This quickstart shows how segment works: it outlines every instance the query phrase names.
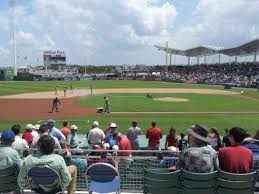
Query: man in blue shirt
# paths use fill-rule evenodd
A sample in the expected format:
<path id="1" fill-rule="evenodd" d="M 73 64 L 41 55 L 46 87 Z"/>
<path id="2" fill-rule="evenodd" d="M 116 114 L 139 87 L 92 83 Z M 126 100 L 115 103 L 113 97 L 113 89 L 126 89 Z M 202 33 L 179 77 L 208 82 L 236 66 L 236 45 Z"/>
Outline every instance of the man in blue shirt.
<path id="1" fill-rule="evenodd" d="M 47 123 L 48 127 L 49 125 L 49 130 L 48 135 L 55 137 L 59 140 L 60 143 L 64 142 L 66 139 L 64 135 L 55 127 L 55 120 L 51 119 L 49 119 Z"/>

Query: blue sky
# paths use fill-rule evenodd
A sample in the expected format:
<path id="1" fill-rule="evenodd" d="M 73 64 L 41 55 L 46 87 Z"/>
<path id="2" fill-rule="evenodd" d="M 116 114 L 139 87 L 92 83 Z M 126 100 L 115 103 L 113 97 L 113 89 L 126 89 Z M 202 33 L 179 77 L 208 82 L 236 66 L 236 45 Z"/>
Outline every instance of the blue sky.
<path id="1" fill-rule="evenodd" d="M 20 66 L 29 65 L 34 65 L 37 61 L 42 62 L 42 55 L 44 50 L 54 50 L 58 49 L 66 51 L 68 64 L 84 64 L 85 56 L 87 64 L 164 64 L 164 55 L 153 47 L 154 44 L 164 45 L 167 40 L 172 47 L 184 49 L 199 45 L 222 46 L 226 48 L 238 45 L 259 36 L 259 0 L 253 0 L 141 0 L 29 0 L 17 0 L 16 13 L 16 22 L 17 52 L 20 59 L 19 62 Z M 12 44 L 10 24 L 10 12 L 8 0 L 0 0 L 0 33 L 0 66 L 7 66 L 12 64 Z M 177 57 L 177 63 L 186 63 L 186 59 L 182 57 Z M 212 56 L 210 63 L 214 60 Z M 27 57 L 27 62 L 23 59 Z"/>

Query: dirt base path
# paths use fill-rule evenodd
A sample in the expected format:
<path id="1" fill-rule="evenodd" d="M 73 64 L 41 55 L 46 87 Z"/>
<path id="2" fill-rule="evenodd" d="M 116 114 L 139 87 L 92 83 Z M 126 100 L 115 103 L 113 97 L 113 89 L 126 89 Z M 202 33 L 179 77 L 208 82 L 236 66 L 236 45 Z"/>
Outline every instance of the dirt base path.
<path id="1" fill-rule="evenodd" d="M 90 114 L 95 114 L 96 110 L 95 108 L 80 107 L 76 104 L 80 97 L 85 96 L 90 94 L 90 89 L 77 89 L 79 90 L 68 91 L 66 97 L 64 97 L 64 93 L 60 91 L 58 95 L 61 99 L 62 107 L 61 111 L 56 113 L 50 113 L 52 106 L 52 100 L 55 96 L 55 92 L 48 92 L 28 93 L 15 95 L 5 96 L 0 97 L 0 120 L 41 120 L 51 118 L 62 118 L 81 117 Z M 93 94 L 120 93 L 183 93 L 206 94 L 231 95 L 240 95 L 236 92 L 222 90 L 200 89 L 193 89 L 159 88 L 118 88 L 116 89 L 94 89 Z M 157 112 L 153 113 L 149 112 L 143 113 L 118 112 L 112 114 L 203 114 L 201 113 L 171 113 Z M 215 113 L 218 114 L 226 114 L 225 112 L 223 113 Z M 257 113 L 247 113 L 250 114 L 259 114 Z M 203 113 L 206 114 L 211 114 L 209 113 Z"/>

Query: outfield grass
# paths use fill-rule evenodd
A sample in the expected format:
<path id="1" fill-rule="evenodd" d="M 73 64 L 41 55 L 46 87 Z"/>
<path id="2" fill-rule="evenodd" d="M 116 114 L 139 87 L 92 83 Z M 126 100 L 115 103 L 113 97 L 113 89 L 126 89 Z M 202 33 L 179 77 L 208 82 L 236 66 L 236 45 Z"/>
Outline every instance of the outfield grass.
<path id="1" fill-rule="evenodd" d="M 253 134 L 259 129 L 259 124 L 258 115 L 118 115 L 114 116 L 110 115 L 98 115 L 96 116 L 92 115 L 86 117 L 74 119 L 73 118 L 69 119 L 71 124 L 76 124 L 79 128 L 78 133 L 85 134 L 90 129 L 92 121 L 96 120 L 100 122 L 100 127 L 105 130 L 108 126 L 108 123 L 112 121 L 117 123 L 119 131 L 125 133 L 125 132 L 131 124 L 131 119 L 138 119 L 139 124 L 144 134 L 149 126 L 152 120 L 157 120 L 158 126 L 162 128 L 163 134 L 167 134 L 169 127 L 175 127 L 178 133 L 182 132 L 186 132 L 187 128 L 194 124 L 200 123 L 205 125 L 208 127 L 217 127 L 220 131 L 223 136 L 224 132 L 224 129 L 236 126 L 242 127 L 246 129 Z M 5 129 L 9 129 L 12 124 L 20 124 L 24 127 L 26 124 L 31 123 L 36 124 L 38 121 L 21 121 L 17 122 L 11 121 L 5 121 L 1 123 L 1 131 Z M 57 127 L 61 128 L 63 120 L 57 120 Z M 41 124 L 47 121 L 41 121 L 40 124 Z"/>
<path id="2" fill-rule="evenodd" d="M 146 99 L 143 94 L 107 94 L 110 98 L 112 111 L 157 111 L 161 112 L 170 111 L 229 111 L 239 112 L 244 111 L 259 111 L 259 102 L 253 99 L 259 99 L 259 92 L 253 89 L 248 89 L 236 88 L 231 91 L 245 91 L 241 96 L 249 98 L 245 99 L 238 96 L 208 95 L 186 94 L 151 94 L 155 97 L 176 97 L 187 98 L 191 100 L 190 102 L 182 103 L 155 102 L 150 99 Z M 119 130 L 123 132 L 130 126 L 130 119 L 137 118 L 140 122 L 140 127 L 144 129 L 148 128 L 152 120 L 157 120 L 158 124 L 163 130 L 165 134 L 171 126 L 176 127 L 179 132 L 183 131 L 191 125 L 197 123 L 202 123 L 210 127 L 216 126 L 223 132 L 225 127 L 239 126 L 247 129 L 252 132 L 259 128 L 259 122 L 258 115 L 105 115 L 89 116 L 78 119 L 69 118 L 72 124 L 77 124 L 80 128 L 79 133 L 86 133 L 88 130 L 92 121 L 97 120 L 101 122 L 101 127 L 106 128 L 108 122 L 113 121 L 119 125 Z M 56 85 L 61 91 L 65 86 L 69 87 L 72 82 L 74 88 L 90 88 L 91 84 L 94 88 L 194 88 L 223 89 L 223 86 L 194 85 L 186 84 L 177 84 L 160 82 L 138 81 L 43 81 L 41 82 L 36 81 L 32 82 L 0 82 L 0 96 L 6 95 L 33 92 L 53 91 Z M 103 106 L 103 96 L 101 95 L 95 98 L 90 96 L 85 98 L 78 103 L 81 105 L 85 105 L 94 107 L 99 106 Z M 28 123 L 35 123 L 38 121 L 1 121 L 0 126 L 0 130 L 8 129 L 12 124 L 19 123 L 24 126 Z M 61 127 L 61 120 L 56 124 Z"/>
<path id="3" fill-rule="evenodd" d="M 259 102 L 252 100 L 248 100 L 238 95 L 234 96 L 217 95 L 205 94 L 151 94 L 153 99 L 148 98 L 145 97 L 145 94 L 105 94 L 103 95 L 97 95 L 87 96 L 81 99 L 79 103 L 80 105 L 90 107 L 98 107 L 103 106 L 103 97 L 106 96 L 109 98 L 110 106 L 111 111 L 116 112 L 250 112 L 259 112 Z M 190 100 L 187 102 L 162 102 L 154 100 L 156 98 L 162 98 L 167 97 L 184 98 Z"/>

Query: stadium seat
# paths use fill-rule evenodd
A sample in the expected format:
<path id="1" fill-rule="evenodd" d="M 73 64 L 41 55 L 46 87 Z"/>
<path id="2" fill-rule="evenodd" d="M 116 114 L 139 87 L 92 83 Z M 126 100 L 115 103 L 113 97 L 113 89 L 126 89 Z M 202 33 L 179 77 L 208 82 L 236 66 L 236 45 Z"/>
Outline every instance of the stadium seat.
<path id="1" fill-rule="evenodd" d="M 188 172 L 183 170 L 182 173 L 181 193 L 184 194 L 210 194 L 217 193 L 217 187 L 216 189 L 217 181 L 217 171 L 210 173 L 196 173 Z"/>
<path id="2" fill-rule="evenodd" d="M 220 171 L 218 181 L 218 194 L 253 194 L 255 189 L 256 173 L 257 172 L 253 172 L 245 174 L 235 174 L 222 171 Z"/>
<path id="3" fill-rule="evenodd" d="M 11 167 L 4 169 L 0 170 L 0 193 L 4 193 L 11 192 L 15 191 L 19 193 L 22 193 L 19 188 L 17 182 L 18 171 L 17 170 L 15 167 Z"/>
<path id="4" fill-rule="evenodd" d="M 144 169 L 144 184 L 143 193 L 146 194 L 169 194 L 167 193 L 173 194 L 177 194 L 178 192 L 178 187 L 180 171 L 171 172 L 166 169 Z"/>
<path id="5" fill-rule="evenodd" d="M 90 165 L 86 171 L 86 182 L 87 180 L 88 189 L 90 194 L 94 192 L 101 193 L 109 193 L 113 192 L 120 193 L 120 177 L 118 172 L 116 168 L 115 169 L 112 165 L 105 163 L 97 163 Z"/>
<path id="6" fill-rule="evenodd" d="M 31 190 L 37 193 L 42 194 L 55 194 L 60 193 L 64 194 L 64 188 L 62 188 L 61 180 L 59 174 L 53 169 L 48 166 L 35 166 L 37 167 L 32 167 L 28 172 L 28 179 L 30 187 Z"/>

